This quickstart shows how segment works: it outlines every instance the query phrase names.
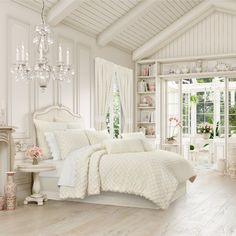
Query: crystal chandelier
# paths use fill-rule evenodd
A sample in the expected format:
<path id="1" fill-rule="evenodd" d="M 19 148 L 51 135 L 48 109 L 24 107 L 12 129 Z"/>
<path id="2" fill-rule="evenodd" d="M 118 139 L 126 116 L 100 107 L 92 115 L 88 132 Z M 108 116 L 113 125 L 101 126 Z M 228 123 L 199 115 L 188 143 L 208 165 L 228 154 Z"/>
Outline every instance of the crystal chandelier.
<path id="1" fill-rule="evenodd" d="M 45 23 L 44 14 L 44 1 L 42 1 L 42 8 L 41 15 L 42 23 L 35 28 L 33 43 L 36 45 L 37 49 L 38 57 L 35 65 L 30 67 L 29 62 L 29 54 L 22 43 L 21 48 L 17 47 L 16 52 L 16 62 L 13 66 L 11 71 L 16 81 L 23 81 L 36 80 L 43 91 L 45 90 L 48 84 L 50 79 L 69 82 L 71 81 L 74 75 L 74 71 L 70 63 L 70 53 L 68 48 L 66 51 L 66 63 L 63 62 L 62 57 L 62 48 L 59 44 L 58 53 L 58 59 L 57 64 L 53 66 L 49 65 L 47 55 L 49 51 L 49 48 L 53 43 L 50 26 Z"/>

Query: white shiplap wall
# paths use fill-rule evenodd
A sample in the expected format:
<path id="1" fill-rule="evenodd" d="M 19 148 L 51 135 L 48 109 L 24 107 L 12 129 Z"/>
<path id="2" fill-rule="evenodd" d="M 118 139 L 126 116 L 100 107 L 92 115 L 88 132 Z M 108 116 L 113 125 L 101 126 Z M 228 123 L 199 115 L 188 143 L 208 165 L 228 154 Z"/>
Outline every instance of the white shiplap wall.
<path id="1" fill-rule="evenodd" d="M 199 56 L 210 55 L 227 54 L 236 53 L 236 15 L 232 15 L 227 13 L 217 11 L 213 13 L 179 37 L 174 40 L 169 44 L 157 52 L 155 56 L 157 58 L 173 58 L 178 57 Z"/>

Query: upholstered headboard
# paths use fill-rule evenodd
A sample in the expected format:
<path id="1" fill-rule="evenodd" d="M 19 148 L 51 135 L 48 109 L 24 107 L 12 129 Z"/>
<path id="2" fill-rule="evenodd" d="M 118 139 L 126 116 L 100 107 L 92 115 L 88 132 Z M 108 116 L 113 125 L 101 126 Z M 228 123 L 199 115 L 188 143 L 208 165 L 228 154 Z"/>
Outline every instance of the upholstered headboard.
<path id="1" fill-rule="evenodd" d="M 82 117 L 79 115 L 74 113 L 68 108 L 64 106 L 50 106 L 33 113 L 34 135 L 34 139 L 33 137 L 34 144 L 38 144 L 37 140 L 38 140 L 36 136 L 37 136 L 37 131 L 35 125 L 35 121 L 42 120 L 40 121 L 57 122 L 77 122 L 83 125 L 84 127 L 84 122 Z"/>
<path id="2" fill-rule="evenodd" d="M 62 121 L 60 122 L 73 121 L 78 121 L 82 119 L 82 117 L 81 116 L 70 111 L 70 109 L 64 106 L 50 106 L 48 107 L 35 112 L 33 115 L 33 119 L 35 120 L 39 120 L 55 122 Z"/>

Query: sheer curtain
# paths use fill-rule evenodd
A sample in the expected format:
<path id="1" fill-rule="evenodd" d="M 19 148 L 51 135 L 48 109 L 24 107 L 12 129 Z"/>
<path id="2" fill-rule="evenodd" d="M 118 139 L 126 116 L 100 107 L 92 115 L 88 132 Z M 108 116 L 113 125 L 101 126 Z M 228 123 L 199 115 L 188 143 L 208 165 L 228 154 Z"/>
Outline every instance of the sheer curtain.
<path id="1" fill-rule="evenodd" d="M 97 130 L 101 130 L 106 129 L 106 115 L 108 111 L 110 103 L 112 99 L 112 82 L 115 77 L 115 65 L 112 63 L 101 58 L 95 58 L 95 121 L 95 125 Z"/>
<path id="2" fill-rule="evenodd" d="M 122 132 L 126 133 L 134 131 L 133 130 L 133 70 L 124 67 L 118 66 L 116 68 L 117 81 L 120 94 L 121 108 L 122 106 L 123 116 L 123 123 Z"/>

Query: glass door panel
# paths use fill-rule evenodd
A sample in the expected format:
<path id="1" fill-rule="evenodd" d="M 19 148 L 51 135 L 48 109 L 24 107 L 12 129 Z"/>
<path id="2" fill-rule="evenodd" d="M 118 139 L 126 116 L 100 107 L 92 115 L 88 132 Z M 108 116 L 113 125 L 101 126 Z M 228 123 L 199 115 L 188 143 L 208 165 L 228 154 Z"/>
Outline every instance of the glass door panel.
<path id="1" fill-rule="evenodd" d="M 228 126 L 228 164 L 230 175 L 235 178 L 236 176 L 236 78 L 232 78 L 228 79 Z"/>

